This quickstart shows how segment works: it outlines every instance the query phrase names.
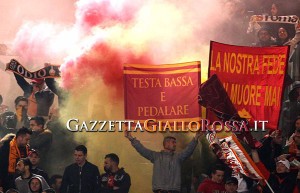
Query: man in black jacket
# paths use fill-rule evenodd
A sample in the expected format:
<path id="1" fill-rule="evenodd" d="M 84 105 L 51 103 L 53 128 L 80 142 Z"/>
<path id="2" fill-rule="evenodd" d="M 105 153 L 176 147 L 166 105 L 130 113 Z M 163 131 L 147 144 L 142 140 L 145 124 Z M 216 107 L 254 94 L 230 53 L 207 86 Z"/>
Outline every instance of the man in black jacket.
<path id="1" fill-rule="evenodd" d="M 74 157 L 75 161 L 76 162 L 66 167 L 63 176 L 61 188 L 61 193 L 98 193 L 99 191 L 99 185 L 98 180 L 99 182 L 100 174 L 98 168 L 98 167 L 92 164 L 86 160 L 87 156 L 87 149 L 84 145 L 80 145 L 75 148 Z"/>
<path id="2" fill-rule="evenodd" d="M 107 154 L 105 157 L 104 166 L 105 174 L 101 175 L 100 179 L 101 187 L 101 193 L 128 193 L 130 188 L 131 184 L 130 176 L 124 171 L 124 168 L 119 168 L 119 158 L 116 154 L 112 153 L 111 154 Z"/>
<path id="3" fill-rule="evenodd" d="M 38 151 L 37 150 L 31 149 L 31 150 L 28 155 L 28 159 L 29 158 L 32 165 L 31 172 L 34 174 L 42 176 L 46 181 L 50 186 L 49 181 L 50 181 L 48 176 L 47 172 L 46 172 L 42 169 L 39 167 L 40 157 L 40 155 Z"/>
<path id="4" fill-rule="evenodd" d="M 47 155 L 51 147 L 52 143 L 52 137 L 53 139 L 52 132 L 48 129 L 44 129 L 45 121 L 43 117 L 37 116 L 36 117 L 32 117 L 30 120 L 30 128 L 32 129 L 33 133 L 31 137 L 30 144 L 30 148 L 33 149 L 38 150 L 40 159 L 40 167 L 43 167 L 41 168 L 46 169 L 49 164 L 47 159 L 48 157 Z"/>

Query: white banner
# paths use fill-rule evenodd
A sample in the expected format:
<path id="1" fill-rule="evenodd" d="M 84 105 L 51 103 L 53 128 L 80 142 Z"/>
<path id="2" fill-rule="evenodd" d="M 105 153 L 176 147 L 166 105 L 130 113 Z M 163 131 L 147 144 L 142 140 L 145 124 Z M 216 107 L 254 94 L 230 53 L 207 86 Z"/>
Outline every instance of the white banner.
<path id="1" fill-rule="evenodd" d="M 294 24 L 295 26 L 296 33 L 299 32 L 300 32 L 300 24 L 299 17 L 295 15 L 279 16 L 260 15 L 255 15 L 251 16 L 248 28 L 247 33 L 249 33 L 253 32 L 254 29 L 257 30 L 260 28 L 259 22 L 270 23 L 279 23 Z"/>
<path id="2" fill-rule="evenodd" d="M 211 133 L 207 135 L 207 139 L 214 151 L 218 157 L 220 159 L 226 164 L 233 170 L 233 175 L 237 175 L 241 173 L 253 179 L 263 179 L 263 176 L 260 171 L 256 166 L 256 165 L 253 161 L 240 143 L 235 135 L 233 133 L 231 136 L 223 138 L 217 138 L 215 133 Z"/>

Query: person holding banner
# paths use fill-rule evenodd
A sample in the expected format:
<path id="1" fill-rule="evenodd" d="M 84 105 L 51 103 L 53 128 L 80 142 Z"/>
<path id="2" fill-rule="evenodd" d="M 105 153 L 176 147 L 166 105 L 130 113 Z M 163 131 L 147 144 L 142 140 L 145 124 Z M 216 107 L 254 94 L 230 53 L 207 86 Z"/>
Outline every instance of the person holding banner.
<path id="1" fill-rule="evenodd" d="M 283 153 L 282 141 L 283 141 L 282 131 L 278 129 L 273 131 L 268 135 L 267 135 L 261 140 L 262 144 L 262 147 L 259 148 L 258 151 L 260 158 L 261 161 L 265 166 L 268 170 L 272 172 L 275 171 L 276 165 L 275 158 L 279 156 Z"/>
<path id="2" fill-rule="evenodd" d="M 152 151 L 146 148 L 134 137 L 131 134 L 127 129 L 125 132 L 125 137 L 129 139 L 132 145 L 137 151 L 139 153 L 144 157 L 152 162 L 153 164 L 152 189 L 154 193 L 179 193 L 181 189 L 181 168 L 182 162 L 191 156 L 198 143 L 198 140 L 202 134 L 202 132 L 197 132 L 192 140 L 184 150 L 180 153 L 175 153 L 176 147 L 176 138 L 171 136 L 165 137 L 163 141 L 163 150 L 159 152 Z"/>
<path id="3" fill-rule="evenodd" d="M 291 40 L 289 33 L 286 28 L 282 27 L 280 27 L 277 32 L 276 37 L 277 35 L 276 40 L 276 45 L 280 46 L 284 45 Z"/>
<path id="4" fill-rule="evenodd" d="M 66 90 L 65 90 L 58 86 L 58 85 L 57 81 L 53 78 L 45 78 L 45 82 L 47 86 L 51 91 L 52 92 L 57 95 L 58 99 L 58 102 L 60 107 L 64 106 L 64 103 L 66 99 L 68 94 L 67 94 Z M 45 63 L 44 66 L 47 67 L 51 66 L 51 64 L 49 63 Z M 59 69 L 58 71 L 57 69 L 58 73 L 60 73 Z"/>
<path id="5" fill-rule="evenodd" d="M 300 161 L 300 128 L 297 128 L 295 132 L 292 135 L 288 141 L 285 147 L 284 148 L 283 152 L 289 155 L 290 155 L 290 157 L 295 159 L 299 161 Z"/>
<path id="6" fill-rule="evenodd" d="M 48 116 L 49 110 L 54 100 L 54 93 L 52 93 L 49 89 L 45 88 L 45 86 L 44 79 L 32 79 L 30 83 L 29 83 L 20 75 L 16 73 L 14 73 L 14 75 L 18 84 L 24 92 L 24 97 L 28 98 L 28 115 L 31 117 L 38 116 L 42 116 L 45 118 Z"/>
<path id="7" fill-rule="evenodd" d="M 262 27 L 257 33 L 258 41 L 255 45 L 255 46 L 260 47 L 266 47 L 270 46 L 275 45 L 275 42 L 272 36 L 271 31 L 270 29 L 266 27 Z"/>
<path id="8" fill-rule="evenodd" d="M 266 169 L 266 168 L 263 163 L 260 162 L 259 154 L 258 153 L 256 149 L 252 149 L 252 158 L 253 160 L 256 164 L 259 170 L 262 172 L 264 179 L 265 184 L 263 193 L 275 193 L 273 192 L 280 193 L 291 193 L 295 190 L 298 171 L 298 169 L 294 170 L 290 170 L 291 166 L 289 161 L 282 156 L 278 157 L 280 158 L 276 163 L 276 168 L 275 173 L 270 173 L 270 171 Z"/>

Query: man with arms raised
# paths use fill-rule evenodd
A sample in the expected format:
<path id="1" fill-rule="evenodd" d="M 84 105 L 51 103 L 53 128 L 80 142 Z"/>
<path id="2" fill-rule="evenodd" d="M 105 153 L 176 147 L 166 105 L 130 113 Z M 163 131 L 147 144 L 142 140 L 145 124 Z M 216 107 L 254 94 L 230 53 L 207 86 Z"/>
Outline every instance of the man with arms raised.
<path id="1" fill-rule="evenodd" d="M 198 143 L 198 140 L 201 135 L 201 132 L 197 132 L 194 138 L 184 150 L 180 153 L 175 153 L 176 147 L 176 138 L 171 136 L 165 137 L 163 141 L 163 150 L 159 152 L 152 151 L 144 147 L 140 142 L 140 141 L 133 137 L 129 131 L 125 131 L 125 136 L 130 140 L 133 147 L 144 157 L 149 160 L 153 163 L 153 169 L 152 186 L 153 192 L 158 193 L 179 193 L 181 189 L 181 166 L 184 160 L 191 156 L 194 150 Z"/>

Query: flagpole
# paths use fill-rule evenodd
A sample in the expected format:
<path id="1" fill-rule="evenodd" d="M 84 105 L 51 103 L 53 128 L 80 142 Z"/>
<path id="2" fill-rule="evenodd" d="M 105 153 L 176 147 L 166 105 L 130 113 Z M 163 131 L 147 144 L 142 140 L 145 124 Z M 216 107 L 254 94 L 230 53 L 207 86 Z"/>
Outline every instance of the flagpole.
<path id="1" fill-rule="evenodd" d="M 264 179 L 265 182 L 271 191 L 273 193 L 274 193 L 273 189 L 271 187 L 267 181 L 268 180 Z"/>

